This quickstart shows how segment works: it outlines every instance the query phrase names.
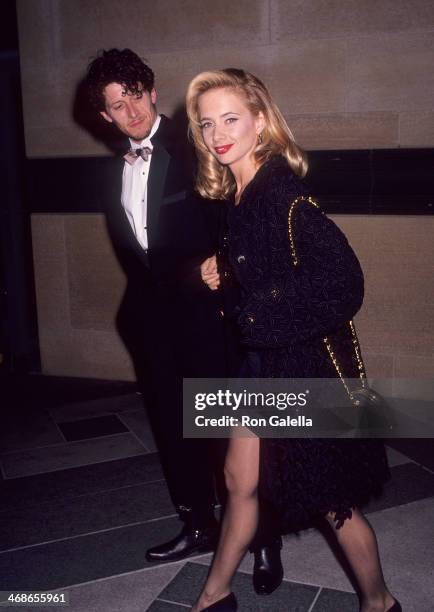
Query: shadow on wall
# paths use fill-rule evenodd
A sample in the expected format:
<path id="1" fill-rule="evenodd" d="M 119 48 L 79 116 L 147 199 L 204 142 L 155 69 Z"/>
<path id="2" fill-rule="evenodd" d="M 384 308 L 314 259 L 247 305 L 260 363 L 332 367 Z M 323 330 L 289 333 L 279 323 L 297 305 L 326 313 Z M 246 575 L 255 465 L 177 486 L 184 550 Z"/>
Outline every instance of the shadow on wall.
<path id="1" fill-rule="evenodd" d="M 76 90 L 72 106 L 72 117 L 75 123 L 86 130 L 96 141 L 101 142 L 113 153 L 117 154 L 125 148 L 125 144 L 124 140 L 117 129 L 114 125 L 105 121 L 91 103 L 85 78 L 78 83 Z"/>

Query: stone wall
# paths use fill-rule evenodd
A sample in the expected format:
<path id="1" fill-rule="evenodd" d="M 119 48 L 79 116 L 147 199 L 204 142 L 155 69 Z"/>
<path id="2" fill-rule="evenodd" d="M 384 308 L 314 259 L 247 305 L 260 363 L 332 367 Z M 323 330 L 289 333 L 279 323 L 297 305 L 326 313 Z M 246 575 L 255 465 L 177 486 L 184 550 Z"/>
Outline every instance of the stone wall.
<path id="1" fill-rule="evenodd" d="M 106 148 L 73 122 L 72 107 L 76 86 L 90 60 L 100 48 L 129 47 L 147 59 L 156 73 L 160 111 L 170 115 L 182 103 L 188 81 L 201 70 L 231 66 L 245 67 L 266 81 L 301 145 L 309 149 L 358 148 L 428 147 L 434 144 L 434 0 L 236 0 L 121 0 L 17 0 L 24 102 L 25 128 L 28 156 L 35 157 L 102 154 Z"/>

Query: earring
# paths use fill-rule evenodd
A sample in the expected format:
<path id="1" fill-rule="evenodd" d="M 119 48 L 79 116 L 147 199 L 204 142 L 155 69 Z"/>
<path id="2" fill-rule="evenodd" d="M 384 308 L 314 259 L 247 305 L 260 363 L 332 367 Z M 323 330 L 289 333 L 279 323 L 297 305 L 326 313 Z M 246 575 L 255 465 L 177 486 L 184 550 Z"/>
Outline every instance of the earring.
<path id="1" fill-rule="evenodd" d="M 258 139 L 258 143 L 259 145 L 262 144 L 263 140 L 263 138 L 262 133 L 259 133 L 257 139 Z"/>

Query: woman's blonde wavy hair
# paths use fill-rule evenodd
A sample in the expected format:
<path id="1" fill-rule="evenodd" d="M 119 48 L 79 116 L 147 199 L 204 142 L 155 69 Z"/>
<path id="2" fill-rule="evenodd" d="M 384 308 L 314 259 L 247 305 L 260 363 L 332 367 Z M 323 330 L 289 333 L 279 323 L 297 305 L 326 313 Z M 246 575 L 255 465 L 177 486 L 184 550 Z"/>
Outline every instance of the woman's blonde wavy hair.
<path id="1" fill-rule="evenodd" d="M 251 113 L 256 116 L 262 111 L 265 121 L 265 126 L 253 155 L 258 168 L 275 154 L 282 154 L 286 159 L 293 172 L 303 178 L 307 171 L 307 161 L 305 153 L 295 143 L 294 137 L 284 118 L 264 84 L 255 76 L 241 69 L 228 68 L 221 70 L 202 72 L 193 79 L 188 88 L 186 99 L 186 105 L 189 122 L 189 134 L 195 146 L 198 158 L 198 173 L 196 181 L 196 189 L 203 197 L 211 199 L 226 199 L 236 188 L 235 180 L 228 166 L 222 166 L 208 150 L 203 140 L 198 107 L 198 102 L 201 95 L 209 90 L 221 88 L 229 88 L 242 95 Z"/>

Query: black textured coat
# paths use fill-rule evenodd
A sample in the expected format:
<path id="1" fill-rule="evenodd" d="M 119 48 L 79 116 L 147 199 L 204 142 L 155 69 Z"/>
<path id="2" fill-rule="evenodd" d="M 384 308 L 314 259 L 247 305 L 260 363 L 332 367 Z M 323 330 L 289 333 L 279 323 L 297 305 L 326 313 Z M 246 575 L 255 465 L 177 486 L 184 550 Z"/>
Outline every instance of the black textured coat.
<path id="1" fill-rule="evenodd" d="M 277 156 L 262 166 L 245 189 L 238 205 L 230 204 L 228 215 L 228 247 L 230 263 L 241 287 L 241 298 L 238 310 L 238 324 L 249 355 L 243 367 L 242 374 L 257 377 L 313 378 L 337 377 L 338 373 L 330 357 L 324 339 L 332 346 L 342 373 L 347 377 L 359 377 L 359 369 L 349 322 L 359 309 L 363 300 L 363 275 L 357 258 L 340 229 L 317 206 L 303 200 L 294 203 L 297 197 L 307 194 L 305 186 L 291 170 L 283 157 Z M 360 505 L 378 490 L 389 475 L 383 444 L 375 440 L 285 439 L 261 439 L 260 494 L 274 504 L 279 511 L 282 531 L 299 529 L 309 525 L 315 517 L 334 510 L 339 524 L 351 514 L 351 508 Z"/>

